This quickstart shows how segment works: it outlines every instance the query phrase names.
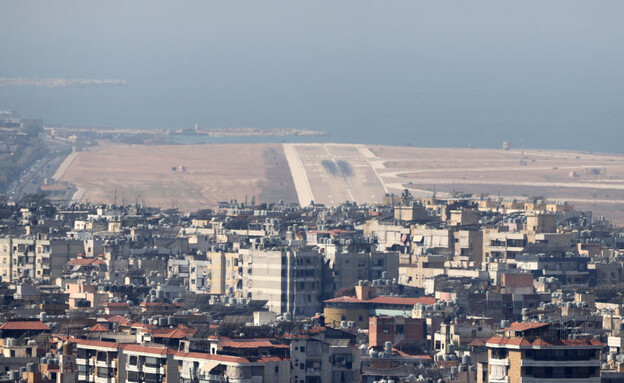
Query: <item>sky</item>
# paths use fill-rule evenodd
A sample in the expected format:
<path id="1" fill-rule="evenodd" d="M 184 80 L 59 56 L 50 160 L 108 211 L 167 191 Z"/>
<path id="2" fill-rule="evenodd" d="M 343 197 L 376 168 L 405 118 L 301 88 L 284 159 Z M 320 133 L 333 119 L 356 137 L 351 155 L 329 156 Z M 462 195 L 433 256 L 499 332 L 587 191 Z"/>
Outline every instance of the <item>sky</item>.
<path id="1" fill-rule="evenodd" d="M 499 1 L 182 1 L 16 1 L 0 0 L 0 77 L 52 77 L 127 80 L 128 86 L 114 87 L 50 89 L 21 86 L 0 87 L 0 109 L 13 109 L 25 116 L 42 118 L 49 123 L 126 128 L 187 128 L 198 122 L 205 128 L 239 127 L 315 129 L 328 131 L 333 141 L 423 146 L 497 147 L 506 139 L 514 146 L 620 152 L 624 136 L 624 1 L 593 2 L 568 0 L 507 2 Z"/>

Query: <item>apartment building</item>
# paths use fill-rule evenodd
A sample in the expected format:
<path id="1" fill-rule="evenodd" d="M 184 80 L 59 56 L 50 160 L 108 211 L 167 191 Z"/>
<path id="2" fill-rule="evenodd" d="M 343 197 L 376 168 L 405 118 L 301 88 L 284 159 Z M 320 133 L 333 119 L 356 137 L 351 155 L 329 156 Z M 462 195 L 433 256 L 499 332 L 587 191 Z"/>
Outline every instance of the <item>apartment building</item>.
<path id="1" fill-rule="evenodd" d="M 178 364 L 173 358 L 175 351 L 164 347 L 149 347 L 133 344 L 122 344 L 118 343 L 70 338 L 68 342 L 75 345 L 76 362 L 79 382 L 110 383 L 136 383 L 140 382 L 153 383 L 179 382 Z"/>
<path id="2" fill-rule="evenodd" d="M 501 231 L 498 229 L 483 229 L 483 262 L 494 261 L 506 261 L 515 259 L 515 257 L 523 251 L 528 242 L 526 233 L 518 232 Z"/>
<path id="3" fill-rule="evenodd" d="M 374 316 L 369 318 L 369 347 L 376 347 L 383 348 L 387 342 L 391 342 L 394 346 L 403 350 L 423 349 L 427 348 L 427 327 L 425 318 L 412 318 L 400 316 L 384 316 L 376 317 Z"/>
<path id="4" fill-rule="evenodd" d="M 239 257 L 238 253 L 226 252 L 209 252 L 205 254 L 208 261 L 208 270 L 212 277 L 210 280 L 210 288 L 209 290 L 211 294 L 226 294 L 230 293 L 236 289 L 239 278 L 238 271 L 238 267 Z M 193 266 L 191 266 L 190 273 L 192 282 L 193 278 Z"/>
<path id="5" fill-rule="evenodd" d="M 467 262 L 471 262 L 475 265 L 480 265 L 483 261 L 483 232 L 476 230 L 460 230 L 454 233 L 454 258 L 459 261 Z"/>
<path id="6" fill-rule="evenodd" d="M 242 262 L 241 266 L 243 295 L 248 298 L 260 300 L 267 300 L 267 306 L 269 310 L 279 314 L 290 313 L 296 316 L 301 315 L 312 316 L 319 311 L 321 303 L 320 299 L 322 278 L 322 257 L 318 252 L 305 249 L 285 249 L 277 250 L 255 249 L 240 249 Z"/>
<path id="7" fill-rule="evenodd" d="M 291 377 L 290 372 L 290 360 L 277 357 L 265 357 L 251 360 L 245 357 L 180 351 L 175 353 L 174 357 L 178 370 L 179 382 L 183 383 L 204 382 L 237 382 L 244 383 L 261 382 L 270 383 L 289 382 Z"/>
<path id="8" fill-rule="evenodd" d="M 291 365 L 291 383 L 320 383 L 324 382 L 341 383 L 352 383 L 360 381 L 360 371 L 356 368 L 360 363 L 358 350 L 352 346 L 351 340 L 341 337 L 336 338 L 321 333 L 315 336 L 304 336 L 292 339 L 290 343 Z"/>
<path id="9" fill-rule="evenodd" d="M 123 345 L 121 351 L 121 359 L 122 363 L 125 367 L 125 376 L 121 376 L 121 382 L 134 383 L 144 382 L 155 383 L 179 382 L 179 372 L 177 363 L 174 359 L 174 351 L 168 348 L 154 347 L 149 347 L 138 345 L 130 344 L 128 345 Z"/>
<path id="10" fill-rule="evenodd" d="M 401 257 L 401 263 L 399 269 L 399 282 L 412 287 L 425 288 L 427 280 L 436 276 L 441 275 L 446 273 L 446 263 L 449 259 L 449 256 L 445 255 L 413 255 L 406 255 Z"/>
<path id="11" fill-rule="evenodd" d="M 182 278 L 187 286 L 189 291 L 202 294 L 216 294 L 221 295 L 231 293 L 236 290 L 240 277 L 238 271 L 238 266 L 239 253 L 217 251 L 198 255 L 188 255 L 183 259 L 179 259 L 169 258 L 167 265 L 167 275 L 170 277 Z"/>
<path id="12" fill-rule="evenodd" d="M 347 288 L 355 286 L 359 280 L 370 280 L 379 279 L 384 276 L 388 279 L 398 279 L 399 275 L 399 252 L 364 252 L 358 253 L 340 252 L 325 257 L 329 262 L 329 267 L 333 272 L 334 290 L 338 290 L 342 288 Z"/>
<path id="13" fill-rule="evenodd" d="M 549 323 L 527 322 L 513 324 L 508 328 L 504 330 L 506 336 L 490 338 L 486 343 L 488 351 L 488 383 L 556 382 L 578 383 L 583 382 L 600 382 L 600 351 L 604 345 L 597 340 L 560 339 L 557 332 Z"/>
<path id="14" fill-rule="evenodd" d="M 34 279 L 53 280 L 60 275 L 67 261 L 84 251 L 84 245 L 82 241 L 67 239 L 22 238 L 17 238 L 9 236 L 0 239 L 0 278 L 2 278 L 2 282 L 10 282 L 18 280 L 22 277 L 29 277 Z"/>
<path id="15" fill-rule="evenodd" d="M 35 277 L 35 271 L 36 258 L 35 247 L 35 239 L 16 238 L 9 236 L 4 238 L 0 239 L 0 275 L 3 282 L 9 282 L 17 280 L 21 277 Z"/>
<path id="16" fill-rule="evenodd" d="M 123 366 L 120 366 L 119 350 L 120 346 L 118 343 L 70 338 L 68 341 L 75 344 L 76 361 L 78 376 L 78 382 L 112 383 L 123 382 L 120 378 L 120 371 L 123 371 Z"/>

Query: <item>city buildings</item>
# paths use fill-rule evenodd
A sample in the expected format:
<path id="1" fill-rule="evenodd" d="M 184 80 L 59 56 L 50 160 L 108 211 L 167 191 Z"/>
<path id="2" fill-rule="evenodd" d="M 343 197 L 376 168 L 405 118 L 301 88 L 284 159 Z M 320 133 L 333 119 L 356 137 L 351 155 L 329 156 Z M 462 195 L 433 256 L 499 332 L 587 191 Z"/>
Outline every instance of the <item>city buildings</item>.
<path id="1" fill-rule="evenodd" d="M 0 226 L 0 349 L 0 380 L 121 383 L 128 382 L 372 382 L 384 379 L 405 382 L 469 382 L 616 381 L 624 376 L 622 269 L 624 265 L 624 231 L 603 221 L 579 220 L 583 213 L 537 201 L 515 202 L 462 199 L 405 200 L 388 197 L 389 205 L 363 206 L 348 203 L 339 208 L 270 204 L 255 206 L 223 201 L 219 210 L 188 214 L 142 206 L 78 206 L 59 208 L 47 204 L 23 206 L 5 203 L 4 209 L 10 213 Z"/>

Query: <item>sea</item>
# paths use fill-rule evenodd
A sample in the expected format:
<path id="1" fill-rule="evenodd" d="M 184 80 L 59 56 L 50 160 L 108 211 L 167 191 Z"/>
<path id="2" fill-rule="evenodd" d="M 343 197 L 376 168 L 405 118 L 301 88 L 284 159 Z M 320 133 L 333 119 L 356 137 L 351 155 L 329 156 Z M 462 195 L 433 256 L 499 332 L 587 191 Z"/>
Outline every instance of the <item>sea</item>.
<path id="1" fill-rule="evenodd" d="M 253 1 L 229 2 L 190 1 L 182 5 L 164 1 L 98 2 L 53 1 L 0 2 L 0 78 L 52 78 L 125 81 L 125 85 L 47 87 L 28 85 L 0 86 L 0 109 L 14 110 L 24 117 L 42 119 L 49 125 L 108 127 L 123 129 L 185 129 L 199 123 L 202 129 L 247 127 L 264 129 L 289 128 L 325 131 L 326 137 L 214 137 L 213 142 L 304 141 L 440 147 L 499 148 L 505 140 L 513 147 L 624 153 L 624 25 L 619 17 L 624 11 L 624 1 L 589 2 L 561 0 L 512 3 L 495 1 L 455 2 L 319 2 Z"/>

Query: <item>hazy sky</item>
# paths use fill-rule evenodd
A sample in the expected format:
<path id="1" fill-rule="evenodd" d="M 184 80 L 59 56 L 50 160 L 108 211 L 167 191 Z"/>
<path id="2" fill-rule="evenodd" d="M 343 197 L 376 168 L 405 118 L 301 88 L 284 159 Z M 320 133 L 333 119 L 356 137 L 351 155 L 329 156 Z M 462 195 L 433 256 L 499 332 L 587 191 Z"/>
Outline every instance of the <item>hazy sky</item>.
<path id="1" fill-rule="evenodd" d="M 0 108 L 16 109 L 22 114 L 70 124 L 147 128 L 182 128 L 199 122 L 206 127 L 250 126 L 263 128 L 286 127 L 327 130 L 336 141 L 444 146 L 497 146 L 505 138 L 520 146 L 620 151 L 624 136 L 624 1 L 366 1 L 182 1 L 15 1 L 0 0 L 0 77 L 126 78 L 128 87 L 78 89 L 0 88 Z"/>

